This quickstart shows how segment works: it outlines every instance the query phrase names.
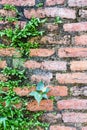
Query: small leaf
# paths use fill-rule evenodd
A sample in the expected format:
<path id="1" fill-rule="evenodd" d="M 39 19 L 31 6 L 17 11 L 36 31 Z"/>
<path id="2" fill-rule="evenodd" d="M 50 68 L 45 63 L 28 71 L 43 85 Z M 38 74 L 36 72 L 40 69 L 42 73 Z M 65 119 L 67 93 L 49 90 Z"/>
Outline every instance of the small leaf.
<path id="1" fill-rule="evenodd" d="M 42 92 L 48 93 L 50 89 L 46 87 L 45 86 L 42 90 Z"/>
<path id="2" fill-rule="evenodd" d="M 38 91 L 42 91 L 44 87 L 44 83 L 42 81 L 38 83 L 36 89 Z"/>
<path id="3" fill-rule="evenodd" d="M 39 104 L 42 99 L 42 95 L 35 91 L 32 92 L 28 95 L 33 96 L 34 96 L 34 97 L 38 103 Z"/>
<path id="4" fill-rule="evenodd" d="M 46 99 L 48 99 L 48 96 L 45 94 L 43 94 L 42 97 Z"/>

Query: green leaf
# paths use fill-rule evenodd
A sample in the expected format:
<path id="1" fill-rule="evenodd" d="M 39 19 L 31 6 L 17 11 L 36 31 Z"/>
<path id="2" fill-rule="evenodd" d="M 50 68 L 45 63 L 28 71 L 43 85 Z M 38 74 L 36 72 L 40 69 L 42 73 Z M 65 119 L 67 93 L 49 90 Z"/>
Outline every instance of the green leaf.
<path id="1" fill-rule="evenodd" d="M 7 118 L 5 117 L 0 117 L 0 123 L 2 124 L 3 122 L 4 130 L 5 130 L 6 126 L 6 122 Z"/>
<path id="2" fill-rule="evenodd" d="M 28 95 L 33 96 L 34 96 L 34 97 L 38 103 L 39 104 L 42 99 L 42 95 L 38 92 L 34 91 L 32 92 Z"/>
<path id="3" fill-rule="evenodd" d="M 44 87 L 44 83 L 42 81 L 38 83 L 36 89 L 38 91 L 42 91 Z"/>
<path id="4" fill-rule="evenodd" d="M 45 94 L 43 94 L 42 97 L 46 99 L 48 99 L 48 96 Z"/>
<path id="5" fill-rule="evenodd" d="M 48 93 L 50 90 L 49 88 L 45 87 L 42 89 L 42 92 Z"/>

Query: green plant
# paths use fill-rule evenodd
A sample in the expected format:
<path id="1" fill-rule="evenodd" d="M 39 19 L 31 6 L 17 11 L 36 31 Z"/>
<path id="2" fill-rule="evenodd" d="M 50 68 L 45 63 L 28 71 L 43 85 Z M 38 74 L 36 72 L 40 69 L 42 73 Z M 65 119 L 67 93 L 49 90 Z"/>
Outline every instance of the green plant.
<path id="1" fill-rule="evenodd" d="M 16 68 L 11 68 L 7 67 L 1 72 L 8 78 L 6 82 L 1 81 L 0 84 L 0 130 L 34 130 L 32 129 L 37 130 L 38 128 L 38 126 L 45 128 L 45 130 L 47 130 L 49 126 L 49 124 L 43 122 L 43 123 L 39 121 L 39 117 L 44 113 L 42 112 L 31 112 L 26 110 L 27 100 L 27 99 L 19 97 L 14 91 L 14 88 L 20 86 L 22 86 L 22 81 L 23 83 L 26 78 L 25 76 L 25 72 L 24 70 L 20 70 Z M 16 107 L 18 103 L 19 104 L 20 104 L 18 108 Z M 42 89 L 40 88 L 40 84 L 38 88 L 38 89 Z"/>
<path id="2" fill-rule="evenodd" d="M 14 22 L 18 20 L 17 18 L 13 17 L 7 17 L 6 16 L 5 21 L 12 22 Z"/>
<path id="3" fill-rule="evenodd" d="M 13 10 L 17 12 L 19 11 L 15 8 L 15 6 L 14 5 L 6 4 L 5 3 L 3 8 L 6 10 Z"/>
<path id="4" fill-rule="evenodd" d="M 37 4 L 36 7 L 42 7 L 43 5 L 43 3 L 41 2 Z"/>
<path id="5" fill-rule="evenodd" d="M 42 81 L 38 83 L 36 87 L 36 91 L 34 91 L 29 94 L 30 96 L 34 96 L 34 97 L 38 103 L 38 105 L 43 98 L 48 99 L 47 94 L 49 92 L 49 88 L 45 87 L 43 82 Z"/>
<path id="6" fill-rule="evenodd" d="M 62 19 L 61 18 L 57 16 L 55 19 L 54 23 L 59 24 L 63 23 Z"/>
<path id="7" fill-rule="evenodd" d="M 28 39 L 36 36 L 42 36 L 44 32 L 45 31 L 39 31 L 38 26 L 39 26 L 45 22 L 47 20 L 45 19 L 41 20 L 38 18 L 32 18 L 21 30 L 20 28 L 17 24 L 15 27 L 16 28 L 11 28 L 3 30 L 0 31 L 0 37 L 5 37 L 3 36 L 7 37 L 7 39 L 11 42 L 10 46 L 12 47 L 19 48 L 20 51 L 22 56 L 25 57 L 25 56 L 29 56 L 30 49 L 32 48 L 36 48 L 38 47 L 38 43 L 35 43 L 27 42 Z"/>

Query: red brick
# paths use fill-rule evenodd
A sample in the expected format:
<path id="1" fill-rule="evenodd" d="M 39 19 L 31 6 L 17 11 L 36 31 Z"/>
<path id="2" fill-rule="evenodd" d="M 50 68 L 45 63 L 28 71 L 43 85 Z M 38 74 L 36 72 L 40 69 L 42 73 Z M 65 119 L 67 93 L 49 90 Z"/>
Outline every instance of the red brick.
<path id="1" fill-rule="evenodd" d="M 87 70 L 87 61 L 73 61 L 71 62 L 70 63 L 70 69 L 73 71 L 82 71 Z"/>
<path id="2" fill-rule="evenodd" d="M 58 52 L 58 55 L 60 58 L 64 58 L 67 57 L 65 58 L 70 57 L 87 57 L 87 48 L 70 48 L 66 47 L 68 48 L 60 48 Z"/>
<path id="3" fill-rule="evenodd" d="M 2 69 L 6 67 L 7 66 L 6 61 L 0 61 L 0 68 Z"/>
<path id="4" fill-rule="evenodd" d="M 69 100 L 64 100 L 58 101 L 57 106 L 58 106 L 58 110 L 68 109 L 72 109 L 75 110 L 73 109 L 78 110 L 86 110 L 87 108 L 87 100 L 83 99 L 67 99 Z"/>
<path id="5" fill-rule="evenodd" d="M 0 81 L 7 81 L 6 75 L 5 77 L 3 74 L 2 74 L 0 74 Z"/>
<path id="6" fill-rule="evenodd" d="M 34 6 L 35 4 L 35 0 L 21 0 L 23 1 L 20 0 L 20 5 L 23 6 Z"/>
<path id="7" fill-rule="evenodd" d="M 68 0 L 68 5 L 71 7 L 77 7 L 75 6 L 79 7 L 83 7 L 87 6 L 87 0 Z"/>
<path id="8" fill-rule="evenodd" d="M 82 35 L 80 36 L 75 36 L 74 41 L 75 41 L 75 45 L 87 45 L 87 35 Z"/>
<path id="9" fill-rule="evenodd" d="M 87 113 L 80 113 L 70 112 L 66 112 L 68 113 L 64 113 L 62 114 L 63 120 L 66 124 L 67 122 L 70 123 L 87 123 Z"/>
<path id="10" fill-rule="evenodd" d="M 59 4 L 64 4 L 65 0 L 46 0 L 46 4 L 47 6 Z"/>
<path id="11" fill-rule="evenodd" d="M 56 74 L 56 81 L 57 79 L 59 83 L 65 84 L 70 83 L 71 84 L 76 83 L 81 84 L 81 83 L 83 84 L 87 84 L 87 73 L 83 73 L 77 72 L 79 73 L 72 73 L 58 74 L 60 73 Z"/>
<path id="12" fill-rule="evenodd" d="M 46 73 L 48 74 L 43 73 L 41 74 L 35 74 L 31 76 L 31 81 L 36 82 L 34 81 L 38 82 L 42 81 L 47 83 L 51 83 L 50 82 L 53 77 L 52 73 Z"/>
<path id="13" fill-rule="evenodd" d="M 0 56 L 14 56 L 12 55 L 17 56 L 19 57 L 20 55 L 18 51 L 17 52 L 15 48 L 0 48 Z"/>
<path id="14" fill-rule="evenodd" d="M 41 63 L 35 61 L 29 60 L 30 61 L 26 61 L 24 65 L 26 68 L 33 69 L 40 68 L 41 67 Z"/>
<path id="15" fill-rule="evenodd" d="M 41 38 L 41 42 L 40 43 L 45 44 L 49 43 L 47 44 L 59 44 L 64 45 L 62 44 L 66 45 L 65 44 L 67 45 L 70 44 L 70 36 L 68 35 L 63 36 L 65 37 L 60 37 L 57 35 L 53 35 L 49 36 L 45 36 Z"/>
<path id="16" fill-rule="evenodd" d="M 72 127 L 61 126 L 57 125 L 52 125 L 51 127 L 50 125 L 50 130 L 76 130 L 76 128 Z"/>
<path id="17" fill-rule="evenodd" d="M 0 9 L 0 16 L 4 16 L 11 17 L 15 17 L 16 16 L 16 12 L 13 10 L 8 10 Z"/>
<path id="18" fill-rule="evenodd" d="M 54 31 L 58 31 L 58 25 L 54 23 L 46 23 L 44 26 L 48 29 L 46 30 L 53 32 Z"/>
<path id="19" fill-rule="evenodd" d="M 87 127 L 83 127 L 82 130 L 87 130 Z"/>
<path id="20" fill-rule="evenodd" d="M 35 61 L 29 60 L 31 61 L 26 61 L 24 65 L 26 67 L 30 69 L 34 69 L 39 68 L 47 70 L 54 70 L 56 71 L 61 70 L 59 71 L 66 70 L 67 69 L 66 64 L 67 66 L 67 63 L 62 61 L 45 61 L 40 63 Z"/>
<path id="21" fill-rule="evenodd" d="M 43 63 L 42 61 L 41 69 L 49 70 L 53 70 L 57 71 L 60 70 L 58 71 L 66 70 L 67 69 L 67 65 L 66 67 L 67 63 L 63 61 L 44 61 Z"/>
<path id="22" fill-rule="evenodd" d="M 41 115 L 39 120 L 42 122 L 51 123 L 49 124 L 56 123 L 60 120 L 61 120 L 61 114 L 57 113 L 55 113 L 57 114 L 53 113 L 49 112 L 51 113 L 44 113 L 42 116 Z"/>
<path id="23" fill-rule="evenodd" d="M 30 6 L 34 6 L 35 4 L 35 0 L 29 1 L 31 0 L 21 0 L 23 1 L 19 0 L 1 0 L 0 3 L 1 4 L 9 4 L 19 6 L 28 6 L 26 5 Z"/>
<path id="24" fill-rule="evenodd" d="M 64 27 L 64 31 L 72 32 L 79 31 L 87 31 L 87 22 L 83 22 L 79 23 L 74 23 L 64 24 L 63 29 Z"/>
<path id="25" fill-rule="evenodd" d="M 49 89 L 50 87 L 50 91 L 48 92 L 48 96 L 67 96 L 68 94 L 68 88 L 65 86 L 53 86 L 55 87 L 49 86 L 51 87 L 48 86 Z"/>
<path id="26" fill-rule="evenodd" d="M 82 18 L 86 18 L 87 16 L 87 10 L 85 10 L 81 9 L 80 11 L 79 9 L 79 16 Z"/>
<path id="27" fill-rule="evenodd" d="M 43 57 L 47 57 L 52 55 L 56 52 L 52 49 L 31 49 L 30 54 L 30 56 L 34 56 Z"/>
<path id="28" fill-rule="evenodd" d="M 14 91 L 17 95 L 22 96 L 26 96 L 31 92 L 35 90 L 35 87 L 28 88 L 26 87 L 23 88 L 17 87 L 13 89 L 15 90 Z"/>
<path id="29" fill-rule="evenodd" d="M 52 111 L 53 109 L 53 101 L 51 100 L 42 100 L 39 105 L 37 102 L 38 101 L 35 101 L 29 102 L 27 106 L 27 110 L 32 111 L 42 111 L 40 110 Z"/>
<path id="30" fill-rule="evenodd" d="M 32 16 L 40 18 L 51 17 L 53 17 L 60 16 L 61 18 L 74 19 L 76 18 L 76 16 L 75 12 L 76 14 L 75 10 L 71 9 L 64 8 L 50 7 L 51 8 L 47 7 L 49 8 L 43 8 L 45 9 L 40 8 L 36 10 L 32 9 L 30 10 L 26 10 L 25 8 L 24 13 L 25 17 L 30 19 Z"/>

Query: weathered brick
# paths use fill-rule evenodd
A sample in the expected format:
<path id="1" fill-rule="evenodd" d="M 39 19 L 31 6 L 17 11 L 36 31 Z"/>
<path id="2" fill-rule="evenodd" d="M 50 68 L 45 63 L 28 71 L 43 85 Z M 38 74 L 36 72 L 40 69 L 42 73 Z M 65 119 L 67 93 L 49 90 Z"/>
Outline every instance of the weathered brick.
<path id="1" fill-rule="evenodd" d="M 82 130 L 87 130 L 87 127 L 83 127 Z"/>
<path id="2" fill-rule="evenodd" d="M 77 87 L 79 86 L 75 86 L 71 88 L 70 91 L 73 96 L 87 96 L 87 86 Z"/>
<path id="3" fill-rule="evenodd" d="M 79 7 L 83 7 L 87 6 L 87 0 L 68 0 L 68 5 L 71 7 L 77 7 L 75 6 Z"/>
<path id="4" fill-rule="evenodd" d="M 82 9 L 80 10 L 79 11 L 79 16 L 82 18 L 86 18 L 87 16 L 87 10 Z"/>
<path id="5" fill-rule="evenodd" d="M 59 4 L 64 4 L 65 0 L 46 0 L 46 5 L 49 6 Z"/>
<path id="6" fill-rule="evenodd" d="M 0 61 L 0 68 L 2 69 L 6 67 L 7 66 L 6 61 Z"/>
<path id="7" fill-rule="evenodd" d="M 64 31 L 73 32 L 77 31 L 75 32 L 80 31 L 87 31 L 87 22 L 82 22 L 78 23 L 73 23 L 65 24 L 63 25 Z"/>
<path id="8" fill-rule="evenodd" d="M 70 48 L 66 47 L 68 48 L 60 48 L 58 52 L 58 56 L 61 58 L 67 57 L 65 58 L 70 57 L 87 57 L 87 48 Z"/>
<path id="9" fill-rule="evenodd" d="M 68 94 L 68 88 L 65 86 L 55 86 L 53 87 L 51 86 L 47 87 L 51 89 L 50 90 L 48 93 L 48 96 L 67 96 Z"/>
<path id="10" fill-rule="evenodd" d="M 70 83 L 71 84 L 75 83 L 82 84 L 87 84 L 87 73 L 83 73 L 77 72 L 79 73 L 73 73 L 59 74 L 60 73 L 56 74 L 56 81 L 57 79 L 59 83 L 65 84 Z"/>
<path id="11" fill-rule="evenodd" d="M 54 31 L 58 31 L 58 25 L 54 23 L 45 23 L 44 27 L 46 27 L 48 31 L 53 32 Z"/>
<path id="12" fill-rule="evenodd" d="M 76 130 L 76 128 L 72 127 L 61 126 L 57 125 L 52 125 L 51 127 L 50 125 L 50 130 Z"/>
<path id="13" fill-rule="evenodd" d="M 43 73 L 39 74 L 40 73 L 36 74 L 35 74 L 31 76 L 31 81 L 35 82 L 39 82 L 42 81 L 47 83 L 51 83 L 50 82 L 53 77 L 52 73 Z"/>
<path id="14" fill-rule="evenodd" d="M 26 87 L 23 88 L 17 87 L 13 89 L 15 90 L 14 91 L 17 95 L 22 96 L 26 96 L 31 92 L 35 90 L 35 87 L 28 88 Z"/>
<path id="15" fill-rule="evenodd" d="M 67 122 L 70 123 L 87 123 L 87 114 L 85 113 L 80 113 L 70 112 L 66 112 L 68 113 L 64 113 L 62 114 L 63 120 L 66 124 Z"/>
<path id="16" fill-rule="evenodd" d="M 26 5 L 30 6 L 34 6 L 35 4 L 35 0 L 30 1 L 28 0 L 21 0 L 23 1 L 19 0 L 1 0 L 0 3 L 1 4 L 9 4 L 19 6 L 28 6 Z"/>
<path id="17" fill-rule="evenodd" d="M 87 45 L 87 35 L 82 35 L 80 36 L 75 36 L 74 41 L 76 46 L 77 45 Z"/>
<path id="18" fill-rule="evenodd" d="M 38 105 L 37 101 L 33 101 L 28 103 L 27 108 L 27 110 L 34 111 L 42 111 L 40 110 L 52 111 L 53 109 L 53 101 L 51 100 L 42 100 L 39 105 Z"/>
<path id="19" fill-rule="evenodd" d="M 87 70 L 87 61 L 71 61 L 70 64 L 70 69 L 73 71 L 82 71 Z"/>
<path id="20" fill-rule="evenodd" d="M 73 109 L 78 110 L 86 110 L 87 108 L 87 100 L 83 99 L 67 99 L 69 100 L 64 100 L 58 101 L 57 106 L 59 110 L 68 109 L 72 109 L 75 110 Z"/>
<path id="21" fill-rule="evenodd" d="M 44 61 L 43 63 L 42 61 L 41 69 L 49 70 L 53 70 L 57 71 L 60 70 L 58 71 L 66 70 L 67 69 L 67 65 L 66 67 L 67 63 L 63 61 Z"/>
<path id="22" fill-rule="evenodd" d="M 8 10 L 0 9 L 0 16 L 4 16 L 11 17 L 15 17 L 16 16 L 16 12 L 13 10 Z"/>
<path id="23" fill-rule="evenodd" d="M 57 123 L 58 120 L 61 120 L 61 114 L 57 113 L 58 114 L 50 113 L 45 113 L 41 116 L 40 116 L 39 120 L 42 122 L 46 122 L 51 124 L 52 123 Z"/>
<path id="24" fill-rule="evenodd" d="M 17 52 L 15 48 L 0 48 L 0 56 L 14 56 L 12 55 L 17 56 L 19 57 L 20 55 L 18 51 Z"/>
<path id="25" fill-rule="evenodd" d="M 34 69 L 39 68 L 41 67 L 41 63 L 35 61 L 29 60 L 30 61 L 26 61 L 24 64 L 25 67 L 30 69 Z"/>
<path id="26" fill-rule="evenodd" d="M 0 4 L 8 4 L 20 6 L 20 0 L 0 0 Z"/>
<path id="27" fill-rule="evenodd" d="M 2 74 L 0 74 L 0 81 L 7 81 L 7 77 Z"/>
<path id="28" fill-rule="evenodd" d="M 64 44 L 69 45 L 70 43 L 70 35 L 66 35 L 63 37 L 59 37 L 58 35 L 55 35 L 51 36 L 45 36 L 41 38 L 41 43 L 44 44 L 48 44 L 46 43 L 51 44 L 59 44 L 64 45 L 62 44 L 66 45 Z"/>
<path id="29" fill-rule="evenodd" d="M 43 57 L 47 57 L 52 55 L 56 52 L 52 49 L 31 49 L 30 52 L 30 56 L 34 56 Z"/>
<path id="30" fill-rule="evenodd" d="M 34 9 L 28 10 L 25 9 L 24 12 L 25 17 L 30 19 L 32 16 L 40 18 L 49 17 L 53 17 L 60 16 L 61 18 L 74 19 L 76 18 L 76 13 L 75 15 L 76 11 L 72 9 L 62 8 L 52 7 L 48 8 L 50 7 L 46 8 L 42 9 L 42 8 L 35 10 Z"/>
<path id="31" fill-rule="evenodd" d="M 23 6 L 34 6 L 35 4 L 35 0 L 21 0 L 23 1 L 20 0 L 20 5 Z"/>
<path id="32" fill-rule="evenodd" d="M 67 63 L 63 61 L 50 61 L 38 62 L 30 60 L 28 61 L 26 61 L 24 65 L 26 67 L 30 69 L 42 68 L 40 69 L 45 70 L 43 69 L 48 70 L 54 70 L 56 71 L 61 70 L 59 71 L 66 70 L 67 69 L 66 64 L 67 66 Z"/>

